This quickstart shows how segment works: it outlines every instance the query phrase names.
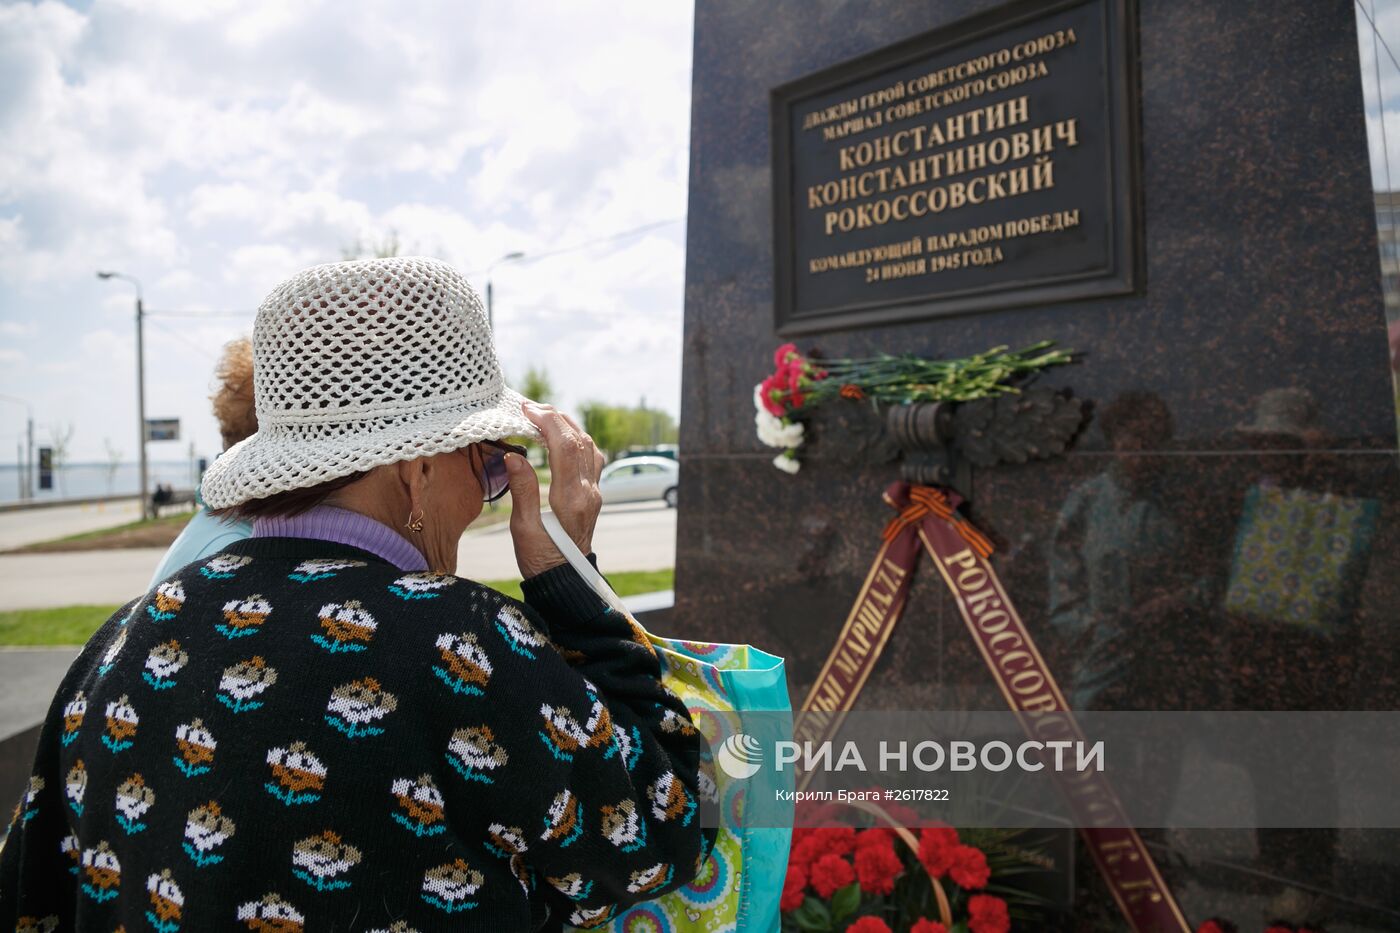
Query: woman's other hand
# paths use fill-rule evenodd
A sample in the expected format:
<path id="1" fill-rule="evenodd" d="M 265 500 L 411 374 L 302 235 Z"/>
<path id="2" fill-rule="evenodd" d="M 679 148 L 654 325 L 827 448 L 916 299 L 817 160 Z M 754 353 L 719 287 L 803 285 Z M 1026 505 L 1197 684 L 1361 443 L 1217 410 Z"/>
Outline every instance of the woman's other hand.
<path id="1" fill-rule="evenodd" d="M 551 471 L 550 506 L 566 532 L 584 554 L 592 551 L 592 536 L 602 501 L 597 483 L 604 462 L 591 437 L 568 416 L 547 405 L 526 402 L 522 407 L 525 416 L 541 429 Z M 533 467 L 521 456 L 511 453 L 507 458 L 512 504 L 510 526 L 518 566 L 522 576 L 527 579 L 567 562 L 548 535 L 541 520 L 539 483 Z"/>

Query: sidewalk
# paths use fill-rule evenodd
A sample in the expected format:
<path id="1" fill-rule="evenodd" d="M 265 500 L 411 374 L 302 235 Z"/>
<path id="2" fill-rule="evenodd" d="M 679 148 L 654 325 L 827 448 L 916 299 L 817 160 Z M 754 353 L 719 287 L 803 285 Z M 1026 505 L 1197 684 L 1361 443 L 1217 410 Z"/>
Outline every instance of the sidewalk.
<path id="1" fill-rule="evenodd" d="M 132 498 L 115 501 L 66 506 L 48 506 L 29 509 L 17 509 L 0 512 L 0 550 L 6 550 L 76 534 L 122 525 L 139 520 L 140 512 L 137 498 Z"/>
<path id="2" fill-rule="evenodd" d="M 75 605 L 119 605 L 143 593 L 164 552 L 164 548 L 144 548 L 77 552 L 0 555 L 0 610 L 59 607 Z"/>
<path id="3" fill-rule="evenodd" d="M 78 646 L 53 648 L 0 648 L 0 743 L 42 722 L 55 693 L 65 673 L 81 650 Z"/>
<path id="4" fill-rule="evenodd" d="M 59 607 L 74 605 L 119 605 L 143 593 L 164 552 L 160 547 L 77 552 L 0 555 L 0 610 Z M 649 503 L 605 506 L 595 530 L 594 544 L 603 572 L 665 569 L 674 565 L 676 510 Z M 466 533 L 459 548 L 458 575 L 477 580 L 518 579 L 518 574 L 507 524 L 502 524 Z"/>

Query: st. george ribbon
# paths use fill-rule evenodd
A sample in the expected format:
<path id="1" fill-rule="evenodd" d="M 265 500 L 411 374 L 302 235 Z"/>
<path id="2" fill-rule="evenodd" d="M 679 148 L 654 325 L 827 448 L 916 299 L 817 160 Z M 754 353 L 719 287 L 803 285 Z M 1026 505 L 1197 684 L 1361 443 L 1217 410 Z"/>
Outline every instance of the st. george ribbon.
<path id="1" fill-rule="evenodd" d="M 794 741 L 818 744 L 833 737 L 862 689 L 902 613 L 921 551 L 926 551 L 951 592 L 993 679 L 1030 738 L 1037 740 L 1085 740 L 1065 698 L 989 560 L 993 544 L 957 511 L 962 499 L 954 490 L 897 482 L 884 491 L 884 501 L 899 512 L 886 526 L 881 547 L 833 648 L 803 704 L 794 724 Z M 1055 772 L 1090 853 L 1129 925 L 1138 933 L 1190 933 L 1191 928 L 1137 831 L 1130 827 L 1124 807 L 1102 772 L 1092 769 L 1079 772 Z M 798 790 L 805 789 L 815 773 L 807 770 L 799 779 Z"/>

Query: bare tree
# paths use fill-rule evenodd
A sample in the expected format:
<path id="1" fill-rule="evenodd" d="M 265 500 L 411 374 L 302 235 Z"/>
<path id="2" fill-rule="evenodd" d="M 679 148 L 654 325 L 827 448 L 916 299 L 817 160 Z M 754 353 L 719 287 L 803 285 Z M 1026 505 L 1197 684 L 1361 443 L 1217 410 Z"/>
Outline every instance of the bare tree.
<path id="1" fill-rule="evenodd" d="M 53 470 L 57 478 L 60 495 L 66 496 L 65 470 L 69 455 L 72 437 L 75 431 L 75 425 L 71 421 L 67 425 L 53 424 L 50 428 Z"/>
<path id="2" fill-rule="evenodd" d="M 107 458 L 105 466 L 107 491 L 108 495 L 113 495 L 115 478 L 121 463 L 122 451 L 115 447 L 109 438 L 104 437 L 103 442 Z"/>
<path id="3" fill-rule="evenodd" d="M 392 229 L 382 241 L 365 244 L 358 236 L 350 246 L 341 246 L 341 259 L 346 261 L 365 258 L 387 258 L 399 256 L 401 248 L 398 232 Z"/>

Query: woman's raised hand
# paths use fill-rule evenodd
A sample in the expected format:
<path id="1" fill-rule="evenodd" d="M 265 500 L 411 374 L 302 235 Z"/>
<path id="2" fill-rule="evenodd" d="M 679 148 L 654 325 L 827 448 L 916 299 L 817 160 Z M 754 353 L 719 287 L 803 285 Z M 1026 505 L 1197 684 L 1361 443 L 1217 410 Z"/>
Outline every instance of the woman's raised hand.
<path id="1" fill-rule="evenodd" d="M 602 500 L 597 483 L 605 460 L 590 436 L 571 418 L 548 405 L 528 402 L 521 406 L 525 416 L 540 429 L 546 446 L 551 473 L 549 504 L 564 529 L 583 553 L 590 554 L 592 536 Z M 538 479 L 533 468 L 523 457 L 513 453 L 506 457 L 512 501 L 510 527 L 518 566 L 523 578 L 529 578 L 567 562 L 545 530 L 540 514 L 540 492 Z"/>

